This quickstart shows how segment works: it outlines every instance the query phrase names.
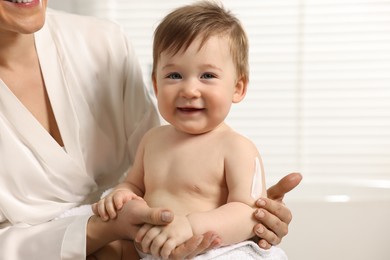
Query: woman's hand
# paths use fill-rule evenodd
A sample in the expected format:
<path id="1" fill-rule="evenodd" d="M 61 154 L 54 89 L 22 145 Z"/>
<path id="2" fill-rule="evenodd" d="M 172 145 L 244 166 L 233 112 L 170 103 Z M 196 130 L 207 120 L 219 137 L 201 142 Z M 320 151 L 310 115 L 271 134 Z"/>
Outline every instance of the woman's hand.
<path id="1" fill-rule="evenodd" d="M 279 244 L 284 236 L 286 236 L 288 232 L 288 226 L 292 219 L 291 211 L 284 205 L 283 200 L 285 194 L 295 188 L 302 180 L 302 175 L 298 173 L 291 173 L 283 178 L 276 184 L 267 190 L 267 194 L 268 198 L 261 198 L 255 204 L 260 208 L 255 211 L 255 217 L 261 222 L 254 227 L 254 233 L 261 239 L 257 242 L 261 248 L 268 249 L 273 245 Z"/>
<path id="2" fill-rule="evenodd" d="M 208 232 L 202 235 L 196 235 L 191 238 L 184 243 L 173 250 L 169 258 L 175 260 L 188 259 L 192 259 L 197 255 L 221 246 L 221 240 L 216 233 L 212 232 Z"/>
<path id="3" fill-rule="evenodd" d="M 123 234 L 122 239 L 134 239 L 138 231 L 143 224 L 160 225 L 166 225 L 172 222 L 174 218 L 173 212 L 167 209 L 157 208 L 150 208 L 144 200 L 130 200 L 124 204 L 121 210 L 116 214 L 118 214 L 117 219 L 111 220 L 115 226 L 116 231 Z"/>
<path id="4" fill-rule="evenodd" d="M 117 214 L 117 218 L 108 221 L 104 221 L 98 216 L 94 215 L 89 219 L 87 227 L 87 255 L 92 254 L 104 246 L 116 240 L 127 239 L 134 239 L 139 229 L 143 224 L 148 223 L 152 225 L 166 225 L 173 221 L 174 215 L 170 210 L 161 208 L 151 208 L 142 200 L 131 200 L 124 204 L 121 210 Z"/>
<path id="5" fill-rule="evenodd" d="M 193 237 L 193 232 L 190 221 L 186 216 L 180 215 L 176 215 L 173 221 L 169 225 L 163 226 L 156 226 L 148 224 L 143 225 L 138 232 L 134 242 L 139 243 L 141 249 L 144 253 L 148 253 L 156 257 L 160 257 L 164 259 L 168 259 L 173 250 L 178 246 L 184 243 L 189 239 Z"/>

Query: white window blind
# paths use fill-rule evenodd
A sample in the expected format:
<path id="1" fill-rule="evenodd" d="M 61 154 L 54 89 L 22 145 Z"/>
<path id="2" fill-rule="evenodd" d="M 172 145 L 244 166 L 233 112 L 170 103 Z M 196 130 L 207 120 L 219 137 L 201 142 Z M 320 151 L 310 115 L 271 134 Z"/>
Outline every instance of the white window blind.
<path id="1" fill-rule="evenodd" d="M 250 83 L 247 97 L 240 103 L 235 105 L 227 120 L 230 125 L 256 143 L 262 155 L 268 178 L 271 182 L 292 171 L 301 171 L 306 178 L 327 176 L 353 178 L 390 178 L 390 0 L 249 0 L 241 1 L 227 0 L 222 2 L 238 16 L 246 28 L 250 42 Z M 173 8 L 194 1 L 176 0 L 165 1 L 153 0 L 138 1 L 132 0 L 67 0 L 49 0 L 51 6 L 78 13 L 108 18 L 116 21 L 123 25 L 134 45 L 142 66 L 146 82 L 150 86 L 150 74 L 153 30 L 162 17 Z"/>

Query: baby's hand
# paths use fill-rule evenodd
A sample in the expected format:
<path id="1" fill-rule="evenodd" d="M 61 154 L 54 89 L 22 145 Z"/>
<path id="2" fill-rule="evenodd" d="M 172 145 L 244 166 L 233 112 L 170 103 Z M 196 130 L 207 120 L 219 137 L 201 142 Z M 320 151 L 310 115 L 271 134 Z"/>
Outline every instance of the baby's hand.
<path id="1" fill-rule="evenodd" d="M 117 214 L 117 211 L 119 211 L 127 201 L 136 199 L 139 200 L 144 200 L 131 191 L 126 189 L 114 189 L 111 193 L 97 202 L 92 205 L 92 210 L 94 214 L 101 217 L 105 221 L 116 218 Z"/>
<path id="2" fill-rule="evenodd" d="M 192 228 L 190 223 L 186 216 L 175 216 L 173 222 L 166 226 L 153 226 L 149 224 L 146 224 L 141 227 L 137 234 L 135 241 L 142 250 L 143 252 L 151 254 L 156 257 L 161 257 L 167 260 L 171 253 L 175 248 L 183 243 L 193 236 Z"/>

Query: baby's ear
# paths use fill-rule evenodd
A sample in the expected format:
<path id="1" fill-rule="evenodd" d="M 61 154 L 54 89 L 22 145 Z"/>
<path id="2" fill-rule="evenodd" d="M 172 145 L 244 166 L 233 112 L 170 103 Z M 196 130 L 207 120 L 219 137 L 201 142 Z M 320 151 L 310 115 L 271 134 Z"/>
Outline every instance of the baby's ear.
<path id="1" fill-rule="evenodd" d="M 244 77 L 240 77 L 237 81 L 235 86 L 235 90 L 233 96 L 232 102 L 234 103 L 238 103 L 238 102 L 242 101 L 242 100 L 245 96 L 246 95 L 248 82 Z"/>

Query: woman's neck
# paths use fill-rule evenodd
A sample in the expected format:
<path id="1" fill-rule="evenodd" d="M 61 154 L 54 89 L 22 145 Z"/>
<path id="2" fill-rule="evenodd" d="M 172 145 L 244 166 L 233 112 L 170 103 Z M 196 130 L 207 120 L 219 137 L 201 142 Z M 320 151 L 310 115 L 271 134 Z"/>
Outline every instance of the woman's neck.
<path id="1" fill-rule="evenodd" d="M 34 34 L 26 34 L 8 33 L 10 32 L 4 33 L 0 31 L 0 38 L 2 39 L 0 42 L 0 67 L 7 68 L 11 68 L 17 65 L 27 65 L 29 58 L 35 56 L 35 51 Z"/>

